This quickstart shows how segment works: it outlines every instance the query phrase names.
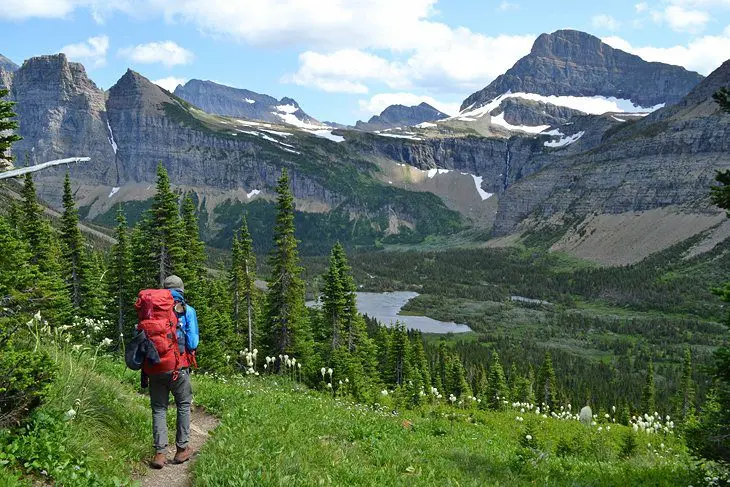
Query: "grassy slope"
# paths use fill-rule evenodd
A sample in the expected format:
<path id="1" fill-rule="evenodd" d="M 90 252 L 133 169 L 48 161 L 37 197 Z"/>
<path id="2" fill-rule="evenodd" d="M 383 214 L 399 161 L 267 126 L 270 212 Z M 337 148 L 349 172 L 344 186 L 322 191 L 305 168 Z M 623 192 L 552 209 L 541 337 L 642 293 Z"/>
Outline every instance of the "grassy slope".
<path id="1" fill-rule="evenodd" d="M 223 417 L 223 423 L 206 446 L 195 468 L 195 485 L 209 486 L 268 485 L 413 485 L 674 485 L 690 482 L 689 459 L 679 438 L 638 434 L 638 451 L 628 459 L 619 459 L 620 445 L 629 428 L 614 425 L 609 432 L 586 427 L 577 422 L 546 419 L 533 413 L 523 414 L 525 422 L 516 421 L 515 411 L 495 412 L 450 409 L 443 406 L 428 406 L 418 411 L 401 411 L 395 416 L 388 407 L 368 408 L 300 388 L 290 382 L 279 379 L 240 379 L 226 384 L 207 378 L 196 380 L 197 401 Z M 524 441 L 528 425 L 532 428 L 533 441 Z"/>
<path id="2" fill-rule="evenodd" d="M 206 486 L 279 485 L 529 485 L 672 485 L 690 482 L 689 459 L 681 438 L 639 434 L 637 451 L 628 459 L 619 459 L 619 448 L 627 428 L 613 425 L 610 432 L 585 427 L 577 422 L 545 419 L 533 413 L 522 414 L 526 421 L 516 422 L 516 411 L 490 412 L 451 409 L 444 406 L 426 406 L 417 411 L 391 412 L 389 397 L 383 397 L 383 407 L 369 408 L 304 388 L 280 377 L 222 380 L 197 375 L 194 380 L 196 402 L 220 416 L 223 422 L 210 438 L 194 468 L 194 485 Z M 145 398 L 136 393 L 138 374 L 127 370 L 119 362 L 60 354 L 61 373 L 43 413 L 53 415 L 75 405 L 78 412 L 49 446 L 54 452 L 63 447 L 72 466 L 82 460 L 87 470 L 97 475 L 97 482 L 67 481 L 64 485 L 124 485 L 146 469 L 141 462 L 150 453 L 149 414 Z M 0 465 L 0 486 L 24 485 L 14 480 L 8 468 Z M 527 447 L 524 438 L 529 424 L 533 438 Z M 54 467 L 42 465 L 28 469 L 34 473 Z"/>

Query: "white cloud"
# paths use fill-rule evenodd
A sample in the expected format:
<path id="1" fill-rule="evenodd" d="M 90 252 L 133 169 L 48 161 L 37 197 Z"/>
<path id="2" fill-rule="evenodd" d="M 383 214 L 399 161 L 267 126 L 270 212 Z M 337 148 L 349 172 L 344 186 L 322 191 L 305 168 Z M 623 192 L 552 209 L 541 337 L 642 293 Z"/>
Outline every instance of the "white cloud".
<path id="1" fill-rule="evenodd" d="M 642 13 L 648 10 L 649 8 L 648 4 L 646 2 L 643 2 L 635 4 L 635 9 L 637 13 Z"/>
<path id="2" fill-rule="evenodd" d="M 192 52 L 180 46 L 172 41 L 164 41 L 160 42 L 153 42 L 132 47 L 123 48 L 119 50 L 119 55 L 135 62 L 148 64 L 159 63 L 169 68 L 176 65 L 181 65 L 188 64 L 193 61 L 194 56 Z"/>
<path id="3" fill-rule="evenodd" d="M 186 78 L 182 78 L 171 76 L 151 81 L 155 84 L 167 90 L 167 91 L 174 92 L 175 88 L 179 85 L 185 84 L 189 80 Z"/>
<path id="4" fill-rule="evenodd" d="M 664 11 L 659 15 L 654 15 L 655 20 L 663 20 L 669 25 L 671 29 L 680 32 L 696 33 L 702 31 L 710 18 L 707 12 L 699 10 L 689 10 L 680 5 L 671 5 L 666 7 Z"/>
<path id="5" fill-rule="evenodd" d="M 600 14 L 592 17 L 591 22 L 592 26 L 597 29 L 605 29 L 611 31 L 617 31 L 620 27 L 620 23 L 615 18 L 610 15 L 604 14 Z"/>
<path id="6" fill-rule="evenodd" d="M 498 11 L 503 11 L 501 12 L 512 10 L 517 10 L 520 8 L 519 4 L 518 4 L 504 0 L 504 1 L 501 2 L 497 8 Z"/>
<path id="7" fill-rule="evenodd" d="M 86 41 L 74 44 L 67 45 L 61 48 L 60 52 L 65 53 L 70 60 L 84 63 L 93 68 L 104 66 L 106 63 L 106 56 L 109 46 L 109 40 L 108 36 L 102 35 L 103 36 L 89 37 Z"/>
<path id="8" fill-rule="evenodd" d="M 296 73 L 284 77 L 284 81 L 328 91 L 355 93 L 365 93 L 369 91 L 367 83 L 381 83 L 392 89 L 409 89 L 418 88 L 443 92 L 463 92 L 482 88 L 497 76 L 507 70 L 521 57 L 529 52 L 535 36 L 509 36 L 487 37 L 464 28 L 443 31 L 438 43 L 429 44 L 423 48 L 410 50 L 394 61 L 361 50 L 345 49 L 326 54 L 309 51 L 299 56 L 300 66 Z"/>
<path id="9" fill-rule="evenodd" d="M 329 92 L 339 92 L 363 94 L 368 92 L 368 87 L 362 82 L 374 80 L 384 81 L 390 88 L 402 88 L 407 86 L 408 82 L 405 78 L 405 67 L 386 60 L 376 55 L 353 49 L 345 49 L 326 54 L 309 51 L 302 53 L 299 57 L 300 68 L 297 72 L 284 78 L 284 81 L 291 82 L 300 85 L 313 87 Z"/>
<path id="10" fill-rule="evenodd" d="M 721 65 L 727 58 L 730 51 L 730 29 L 726 29 L 724 35 L 714 36 L 706 36 L 693 39 L 686 45 L 678 45 L 662 48 L 649 46 L 639 47 L 634 47 L 627 41 L 619 37 L 607 37 L 602 40 L 613 47 L 638 55 L 648 61 L 655 61 L 682 66 L 690 70 L 696 71 L 704 75 L 709 74 Z"/>
<path id="11" fill-rule="evenodd" d="M 85 6 L 89 4 L 89 1 L 64 0 L 4 0 L 2 8 L 0 10 L 0 19 L 15 20 L 21 20 L 29 18 L 64 18 L 80 6 Z"/>
<path id="12" fill-rule="evenodd" d="M 449 115 L 455 115 L 459 113 L 460 102 L 451 103 L 438 101 L 432 97 L 403 92 L 398 93 L 385 93 L 374 95 L 368 100 L 359 100 L 358 102 L 361 112 L 368 115 L 378 115 L 387 107 L 394 104 L 399 104 L 407 106 L 413 106 L 425 102 L 445 113 Z"/>

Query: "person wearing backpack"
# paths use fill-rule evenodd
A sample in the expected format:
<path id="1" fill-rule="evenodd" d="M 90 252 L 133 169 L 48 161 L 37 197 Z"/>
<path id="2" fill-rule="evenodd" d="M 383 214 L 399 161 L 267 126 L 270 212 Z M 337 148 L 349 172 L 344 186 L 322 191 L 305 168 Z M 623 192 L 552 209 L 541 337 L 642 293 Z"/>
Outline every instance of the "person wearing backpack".
<path id="1" fill-rule="evenodd" d="M 177 412 L 176 437 L 176 453 L 171 463 L 178 464 L 188 461 L 193 453 L 188 445 L 192 391 L 190 379 L 190 365 L 196 365 L 195 354 L 199 341 L 197 316 L 194 308 L 184 301 L 184 283 L 178 276 L 172 275 L 164 280 L 164 289 L 151 289 L 139 291 L 136 306 L 139 322 L 136 331 L 144 332 L 159 356 L 159 361 L 144 360 L 142 371 L 148 378 L 155 454 L 150 464 L 151 468 L 162 469 L 167 462 L 166 450 L 168 445 L 168 434 L 166 418 L 170 392 L 174 396 Z"/>

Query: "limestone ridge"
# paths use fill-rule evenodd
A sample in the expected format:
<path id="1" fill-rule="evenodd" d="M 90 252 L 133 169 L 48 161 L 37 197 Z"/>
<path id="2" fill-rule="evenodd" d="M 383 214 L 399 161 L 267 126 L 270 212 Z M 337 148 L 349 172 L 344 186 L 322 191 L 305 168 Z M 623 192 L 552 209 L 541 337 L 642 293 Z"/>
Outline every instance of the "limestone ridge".
<path id="1" fill-rule="evenodd" d="M 17 70 L 20 67 L 8 58 L 0 54 L 0 70 L 11 72 L 11 73 Z"/>
<path id="2" fill-rule="evenodd" d="M 257 93 L 249 90 L 231 87 L 213 82 L 194 79 L 189 81 L 184 85 L 178 85 L 174 91 L 175 95 L 209 113 L 220 115 L 274 123 L 321 125 L 318 121 L 304 112 L 295 100 L 285 97 L 280 100 L 265 94 Z"/>
<path id="3" fill-rule="evenodd" d="M 114 165 L 115 153 L 109 141 L 104 92 L 90 80 L 81 64 L 69 62 L 64 54 L 31 57 L 13 75 L 10 98 L 17 103 L 15 110 L 18 116 L 20 135 L 24 138 L 13 147 L 17 160 L 16 165 L 24 165 L 26 158 L 32 164 L 72 156 L 89 156 L 93 161 L 78 167 L 78 171 L 93 177 L 99 182 L 112 184 L 116 179 Z"/>
<path id="4" fill-rule="evenodd" d="M 671 207 L 697 213 L 716 213 L 717 209 L 709 202 L 709 186 L 713 184 L 715 170 L 730 169 L 730 118 L 723 114 L 712 99 L 712 94 L 720 87 L 730 85 L 730 60 L 711 74 L 676 104 L 661 109 L 642 119 L 621 122 L 605 132 L 600 143 L 595 147 L 557 158 L 555 153 L 534 154 L 525 165 L 537 168 L 530 177 L 517 180 L 502 196 L 493 232 L 496 236 L 513 232 L 525 218 L 538 218 L 543 221 L 555 217 L 579 218 L 591 214 L 616 214 Z"/>
<path id="5" fill-rule="evenodd" d="M 406 106 L 398 104 L 389 106 L 378 116 L 371 117 L 367 123 L 360 121 L 356 123 L 355 128 L 359 130 L 364 130 L 368 131 L 381 130 L 397 127 L 411 126 L 426 122 L 431 122 L 443 119 L 449 116 L 428 104 L 423 102 L 415 106 Z"/>
<path id="6" fill-rule="evenodd" d="M 506 93 L 527 93 L 546 96 L 611 97 L 630 100 L 636 105 L 648 108 L 663 104 L 670 105 L 678 102 L 704 78 L 700 75 L 678 66 L 655 62 L 647 62 L 639 57 L 614 48 L 604 43 L 597 37 L 576 30 L 560 30 L 550 34 L 541 34 L 535 42 L 530 53 L 518 61 L 514 66 L 483 89 L 471 95 L 462 103 L 461 110 L 478 108 Z"/>

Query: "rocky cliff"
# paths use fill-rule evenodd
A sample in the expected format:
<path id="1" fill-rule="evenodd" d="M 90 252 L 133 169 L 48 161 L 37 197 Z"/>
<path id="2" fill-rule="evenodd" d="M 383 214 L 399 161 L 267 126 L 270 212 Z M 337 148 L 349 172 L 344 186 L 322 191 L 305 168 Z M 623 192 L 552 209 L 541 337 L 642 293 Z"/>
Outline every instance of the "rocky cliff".
<path id="1" fill-rule="evenodd" d="M 416 106 L 392 105 L 386 108 L 380 115 L 371 117 L 367 123 L 360 121 L 356 123 L 355 128 L 359 130 L 369 131 L 382 130 L 397 127 L 403 127 L 417 125 L 424 122 L 431 122 L 443 119 L 449 116 L 424 102 Z"/>
<path id="2" fill-rule="evenodd" d="M 483 89 L 466 98 L 460 109 L 476 108 L 506 93 L 528 93 L 548 96 L 611 97 L 630 100 L 636 105 L 647 108 L 662 104 L 673 104 L 683 98 L 703 77 L 681 67 L 655 62 L 647 62 L 639 57 L 611 47 L 592 35 L 573 30 L 560 30 L 550 34 L 543 34 L 537 38 L 530 53 L 521 59 L 509 70 Z"/>
<path id="3" fill-rule="evenodd" d="M 553 159 L 530 177 L 516 182 L 503 194 L 494 229 L 495 234 L 503 235 L 514 231 L 524 219 L 530 217 L 544 221 L 554 216 L 581 218 L 589 214 L 615 214 L 671 207 L 694 213 L 716 213 L 717 209 L 710 204 L 708 187 L 712 184 L 716 170 L 730 168 L 730 117 L 722 113 L 711 97 L 719 87 L 730 85 L 730 60 L 703 81 L 675 105 L 659 110 L 646 118 L 623 122 L 606 131 L 601 144 L 591 150 Z"/>
<path id="4" fill-rule="evenodd" d="M 209 113 L 226 116 L 276 123 L 289 123 L 295 125 L 305 124 L 312 125 L 322 125 L 318 121 L 304 112 L 296 101 L 286 97 L 279 100 L 271 96 L 244 89 L 235 88 L 208 81 L 193 79 L 175 89 L 174 94 L 183 99 Z"/>
<path id="5" fill-rule="evenodd" d="M 13 72 L 17 70 L 18 69 L 18 65 L 8 58 L 0 54 L 0 70 L 4 70 L 9 72 Z"/>

